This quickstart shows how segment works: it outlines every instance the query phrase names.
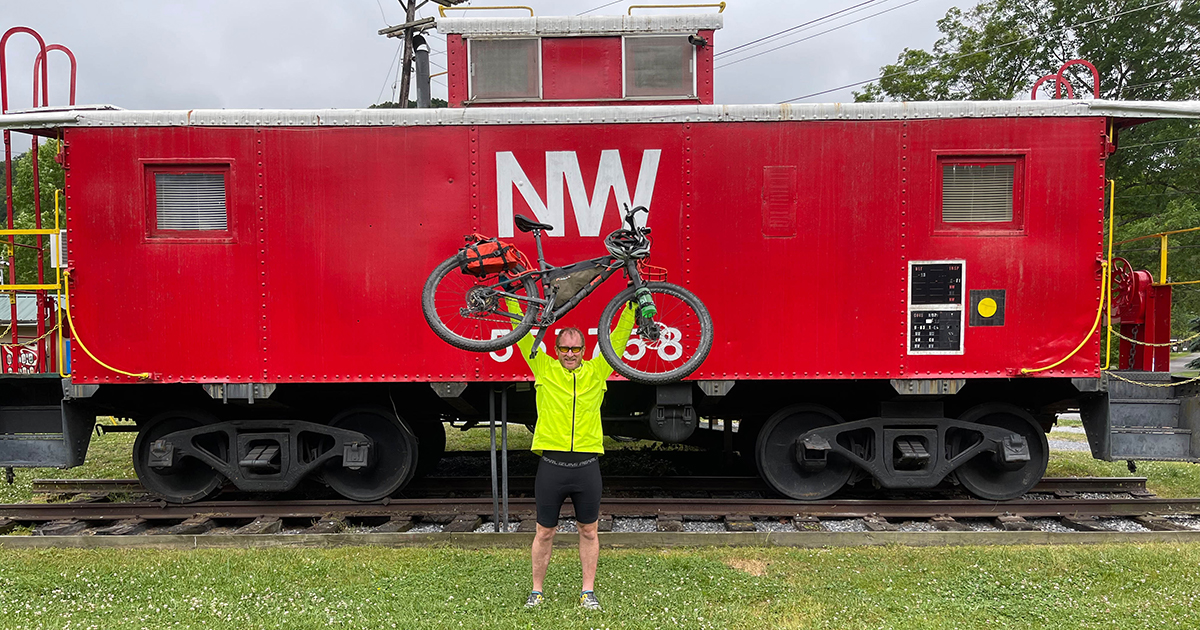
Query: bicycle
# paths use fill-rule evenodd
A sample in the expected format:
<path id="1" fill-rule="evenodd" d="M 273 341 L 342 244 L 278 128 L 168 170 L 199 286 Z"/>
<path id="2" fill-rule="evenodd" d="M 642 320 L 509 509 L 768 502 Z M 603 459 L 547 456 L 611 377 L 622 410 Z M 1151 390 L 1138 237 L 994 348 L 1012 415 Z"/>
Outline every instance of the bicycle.
<path id="1" fill-rule="evenodd" d="M 607 280 L 623 270 L 628 285 L 601 312 L 599 327 L 599 351 L 616 372 L 630 380 L 648 384 L 661 384 L 681 380 L 696 370 L 710 351 L 713 341 L 713 323 L 706 306 L 692 293 L 679 285 L 647 279 L 656 275 L 648 263 L 651 228 L 638 226 L 635 218 L 638 212 L 650 213 L 643 205 L 625 211 L 625 227 L 606 236 L 607 255 L 558 267 L 544 261 L 541 233 L 554 227 L 517 215 L 514 224 L 523 233 L 532 232 L 537 246 L 537 268 L 510 244 L 476 234 L 466 236 L 467 245 L 435 268 L 422 290 L 422 311 L 430 327 L 441 339 L 460 349 L 489 353 L 515 344 L 534 327 L 538 327 L 531 356 L 535 356 L 550 326 L 573 309 Z M 627 346 L 618 354 L 609 337 L 626 303 L 636 309 L 634 331 Z"/>

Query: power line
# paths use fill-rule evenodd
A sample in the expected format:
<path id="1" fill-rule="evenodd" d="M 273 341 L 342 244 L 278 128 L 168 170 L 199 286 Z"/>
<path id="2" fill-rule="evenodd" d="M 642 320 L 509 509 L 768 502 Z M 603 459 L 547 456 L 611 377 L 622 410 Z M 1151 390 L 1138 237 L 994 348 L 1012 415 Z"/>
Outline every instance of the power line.
<path id="1" fill-rule="evenodd" d="M 1175 77 L 1158 81 L 1139 84 L 1126 86 L 1122 90 L 1122 91 L 1137 88 L 1158 85 L 1175 81 L 1183 81 L 1198 78 L 1200 78 L 1200 75 L 1188 75 L 1190 76 L 1179 77 Z"/>
<path id="2" fill-rule="evenodd" d="M 874 82 L 903 74 L 908 74 L 916 70 L 925 70 L 936 65 L 975 55 L 993 51 L 1042 37 L 1049 34 L 1037 34 L 981 50 L 962 54 L 945 60 L 927 64 L 916 69 L 905 69 L 886 74 L 870 79 L 859 81 L 785 100 L 778 102 L 782 104 L 789 103 Z M 1061 32 L 1072 30 L 1098 22 L 1113 19 L 1125 15 L 1173 3 L 1176 0 L 1164 0 L 1154 4 L 1087 21 L 1057 30 Z M 1185 2 L 1190 2 L 1195 0 L 1181 0 Z"/>
<path id="3" fill-rule="evenodd" d="M 395 54 L 385 76 L 385 80 L 377 97 L 376 102 L 378 102 L 382 99 L 382 95 L 387 86 L 387 80 L 391 78 L 392 69 L 398 60 L 401 54 L 401 50 L 403 45 L 403 41 L 401 41 L 398 46 Z"/>
<path id="4" fill-rule="evenodd" d="M 764 55 L 777 50 L 812 39 L 817 37 L 858 23 L 889 12 L 902 8 L 920 1 L 921 0 L 910 0 L 902 4 L 826 30 L 807 37 L 792 41 L 770 49 L 728 62 L 717 67 L 718 69 L 725 67 L 760 56 Z"/>
<path id="5" fill-rule="evenodd" d="M 1200 138 L 1200 136 L 1190 136 L 1169 140 L 1142 143 L 1129 145 L 1124 145 L 1119 148 L 1125 149 L 1156 145 L 1176 143 Z"/>
<path id="6" fill-rule="evenodd" d="M 613 5 L 618 4 L 625 0 L 615 0 L 613 1 L 587 10 L 580 13 L 576 14 L 576 16 L 581 16 Z"/>
<path id="7" fill-rule="evenodd" d="M 856 5 L 841 10 L 777 32 L 714 54 L 714 57 L 719 57 L 773 38 L 785 34 L 792 32 L 828 19 L 856 8 L 871 4 L 880 0 L 867 0 Z"/>
<path id="8" fill-rule="evenodd" d="M 380 0 L 376 0 L 378 6 L 381 13 L 381 16 L 385 25 L 389 25 L 386 14 L 382 6 Z"/>

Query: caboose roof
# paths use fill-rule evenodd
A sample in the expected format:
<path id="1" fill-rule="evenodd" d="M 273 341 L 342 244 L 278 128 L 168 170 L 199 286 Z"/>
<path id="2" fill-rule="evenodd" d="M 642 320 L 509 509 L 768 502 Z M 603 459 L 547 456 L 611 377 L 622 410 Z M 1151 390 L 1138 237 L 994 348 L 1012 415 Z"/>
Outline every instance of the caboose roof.
<path id="1" fill-rule="evenodd" d="M 651 15 L 580 16 L 439 18 L 436 22 L 436 29 L 442 34 L 457 34 L 469 37 L 532 36 L 554 37 L 587 35 L 604 36 L 665 33 L 693 33 L 703 30 L 717 30 L 723 27 L 723 15 L 712 14 Z"/>
<path id="2" fill-rule="evenodd" d="M 0 129 L 44 129 L 62 127 L 158 127 L 191 126 L 225 127 L 408 126 L 551 124 L 752 122 L 843 120 L 856 121 L 1020 117 L 1108 117 L 1132 119 L 1200 118 L 1200 101 L 1141 101 L 1059 100 L 1055 101 L 974 101 L 743 105 L 683 105 L 572 107 L 546 107 L 399 109 L 238 109 L 192 110 L 125 110 L 109 106 L 89 106 L 70 108 L 41 108 L 0 115 Z"/>

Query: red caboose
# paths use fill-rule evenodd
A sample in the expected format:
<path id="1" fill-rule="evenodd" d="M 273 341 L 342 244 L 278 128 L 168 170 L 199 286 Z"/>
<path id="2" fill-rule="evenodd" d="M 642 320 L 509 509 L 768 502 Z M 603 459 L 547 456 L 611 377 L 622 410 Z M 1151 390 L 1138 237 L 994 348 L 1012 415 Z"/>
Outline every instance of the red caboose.
<path id="1" fill-rule="evenodd" d="M 449 44 L 451 110 L 32 110 L 0 116 L 0 127 L 62 138 L 67 172 L 65 202 L 73 351 L 62 405 L 42 387 L 9 385 L 27 398 L 0 415 L 0 465 L 75 465 L 86 448 L 86 418 L 100 410 L 139 420 L 135 465 L 146 486 L 173 501 L 195 501 L 228 480 L 244 489 L 284 490 L 315 474 L 351 499 L 387 497 L 440 455 L 443 419 L 487 420 L 489 390 L 531 378 L 513 349 L 478 355 L 449 348 L 426 327 L 419 306 L 426 275 L 472 232 L 496 234 L 531 250 L 533 240 L 513 232 L 513 217 L 522 213 L 555 226 L 546 239 L 546 257 L 557 264 L 603 253 L 602 236 L 619 226 L 622 205 L 646 205 L 655 236 L 652 261 L 708 304 L 717 340 L 705 364 L 684 383 L 653 387 L 614 381 L 605 408 L 606 432 L 739 450 L 786 496 L 817 499 L 867 477 L 887 488 L 929 488 L 948 479 L 987 499 L 1018 497 L 1041 478 L 1049 454 L 1044 434 L 1060 411 L 1082 408 L 1096 458 L 1196 460 L 1190 436 L 1197 414 L 1180 411 L 1178 393 L 1108 380 L 1101 372 L 1097 320 L 1106 301 L 1106 164 L 1121 126 L 1156 117 L 1198 115 L 1200 105 L 1069 101 L 712 106 L 712 46 L 721 16 L 441 19 Z M 616 288 L 579 307 L 562 325 L 579 326 L 595 341 L 597 313 Z M 509 417 L 533 422 L 532 395 L 517 392 Z M 1170 383 L 1169 376 L 1130 372 L 1129 379 Z M 725 436 L 698 419 L 725 419 Z M 52 424 L 62 436 L 37 440 Z M 51 438 L 75 449 L 46 447 Z"/>

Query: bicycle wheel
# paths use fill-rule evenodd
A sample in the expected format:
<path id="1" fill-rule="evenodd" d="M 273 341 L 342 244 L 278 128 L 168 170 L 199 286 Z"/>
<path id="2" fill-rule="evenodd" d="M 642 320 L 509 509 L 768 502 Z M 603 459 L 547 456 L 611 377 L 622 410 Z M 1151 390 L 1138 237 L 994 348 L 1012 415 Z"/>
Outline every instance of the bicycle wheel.
<path id="1" fill-rule="evenodd" d="M 507 302 L 501 295 L 505 278 L 499 275 L 490 275 L 482 278 L 464 273 L 460 270 L 461 257 L 457 254 L 438 265 L 425 284 L 422 294 L 422 309 L 426 320 L 433 332 L 446 342 L 460 349 L 478 352 L 491 352 L 514 344 L 532 329 L 537 309 L 527 303 L 511 313 L 521 317 L 514 329 L 513 322 L 518 320 L 511 316 Z M 508 281 L 508 292 L 520 296 L 536 296 L 536 282 L 527 276 L 519 281 Z M 520 308 L 524 308 L 524 314 L 520 315 Z"/>
<path id="2" fill-rule="evenodd" d="M 640 334 L 637 324 L 625 349 L 620 354 L 613 349 L 609 333 L 616 325 L 624 306 L 634 297 L 634 288 L 629 288 L 617 295 L 605 308 L 601 315 L 599 343 L 601 353 L 616 372 L 632 381 L 648 384 L 662 384 L 681 380 L 697 369 L 704 360 L 712 347 L 714 333 L 711 317 L 703 303 L 690 291 L 671 283 L 646 283 L 652 295 L 658 312 L 651 320 L 660 329 L 658 339 L 653 340 Z"/>

